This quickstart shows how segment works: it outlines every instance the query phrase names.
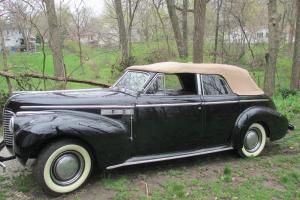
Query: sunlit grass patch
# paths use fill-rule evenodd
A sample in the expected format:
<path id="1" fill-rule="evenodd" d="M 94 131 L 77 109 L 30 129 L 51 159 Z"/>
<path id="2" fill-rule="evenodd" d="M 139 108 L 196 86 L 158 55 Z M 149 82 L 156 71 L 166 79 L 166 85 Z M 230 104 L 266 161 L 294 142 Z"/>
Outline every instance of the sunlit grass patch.
<path id="1" fill-rule="evenodd" d="M 105 178 L 100 181 L 100 183 L 105 189 L 109 189 L 119 191 L 123 191 L 128 190 L 129 181 L 128 180 L 126 177 L 122 176 L 123 177 L 113 178 Z"/>

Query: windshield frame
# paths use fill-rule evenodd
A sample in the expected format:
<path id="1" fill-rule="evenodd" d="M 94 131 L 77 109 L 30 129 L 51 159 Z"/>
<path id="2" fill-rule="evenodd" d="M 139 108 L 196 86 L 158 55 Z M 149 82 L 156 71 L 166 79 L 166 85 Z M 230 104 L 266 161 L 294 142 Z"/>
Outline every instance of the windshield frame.
<path id="1" fill-rule="evenodd" d="M 135 92 L 144 92 L 144 90 L 145 88 L 152 79 L 153 77 L 153 73 L 145 71 L 135 70 L 126 70 L 125 73 L 124 72 L 122 76 L 120 76 L 120 77 L 111 87 L 112 89 L 117 88 L 118 88 L 117 86 L 118 84 L 123 78 L 127 73 L 132 72 L 143 73 L 148 75 L 149 76 L 148 79 L 147 79 L 142 87 L 143 88 L 139 91 L 131 90 L 127 88 L 124 89 L 129 90 Z"/>

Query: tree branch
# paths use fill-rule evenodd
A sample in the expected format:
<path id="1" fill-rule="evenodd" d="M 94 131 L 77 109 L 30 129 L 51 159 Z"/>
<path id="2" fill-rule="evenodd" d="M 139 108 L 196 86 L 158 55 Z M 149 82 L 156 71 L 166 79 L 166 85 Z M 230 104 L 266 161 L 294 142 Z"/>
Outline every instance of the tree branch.
<path id="1" fill-rule="evenodd" d="M 180 11 L 183 12 L 184 10 L 184 9 L 180 7 L 175 5 L 175 8 Z M 188 9 L 187 12 L 194 12 L 194 9 Z"/>
<path id="2" fill-rule="evenodd" d="M 105 88 L 110 87 L 110 85 L 102 83 L 96 82 L 97 81 L 83 80 L 78 79 L 67 77 L 69 78 L 61 77 L 57 77 L 46 75 L 44 75 L 32 72 L 27 72 L 16 75 L 9 72 L 4 71 L 0 71 L 0 76 L 7 77 L 16 80 L 20 77 L 25 77 L 41 79 L 45 79 L 59 81 L 65 81 L 67 80 L 69 82 L 80 83 L 97 86 L 103 87 Z"/>

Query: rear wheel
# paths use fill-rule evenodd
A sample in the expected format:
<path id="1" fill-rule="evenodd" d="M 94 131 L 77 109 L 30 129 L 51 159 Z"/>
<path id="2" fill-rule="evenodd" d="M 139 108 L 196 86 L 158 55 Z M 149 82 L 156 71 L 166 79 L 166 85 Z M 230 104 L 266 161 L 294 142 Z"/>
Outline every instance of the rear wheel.
<path id="1" fill-rule="evenodd" d="M 257 123 L 253 123 L 248 129 L 248 130 L 245 135 L 243 142 L 243 147 L 239 149 L 238 148 L 238 153 L 243 157 L 255 157 L 259 155 L 261 153 L 265 146 L 266 140 L 266 133 L 265 129 L 261 124 Z"/>
<path id="2" fill-rule="evenodd" d="M 37 159 L 36 168 L 34 171 L 37 181 L 44 191 L 49 194 L 53 196 L 57 196 L 62 194 L 71 192 L 77 189 L 85 183 L 91 172 L 92 168 L 92 159 L 87 147 L 75 140 L 63 140 L 51 144 L 42 151 Z"/>

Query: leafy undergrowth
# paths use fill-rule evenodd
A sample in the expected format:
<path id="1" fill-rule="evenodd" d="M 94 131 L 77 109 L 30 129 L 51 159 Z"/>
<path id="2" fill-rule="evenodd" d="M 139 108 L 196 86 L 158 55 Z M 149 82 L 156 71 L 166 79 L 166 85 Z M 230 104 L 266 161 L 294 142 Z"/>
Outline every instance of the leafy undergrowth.
<path id="1" fill-rule="evenodd" d="M 274 102 L 279 112 L 280 112 L 286 116 L 289 120 L 292 120 L 295 116 L 296 115 L 300 113 L 300 95 L 295 93 L 291 94 L 288 94 L 281 92 L 281 95 L 277 95 L 273 97 Z"/>

